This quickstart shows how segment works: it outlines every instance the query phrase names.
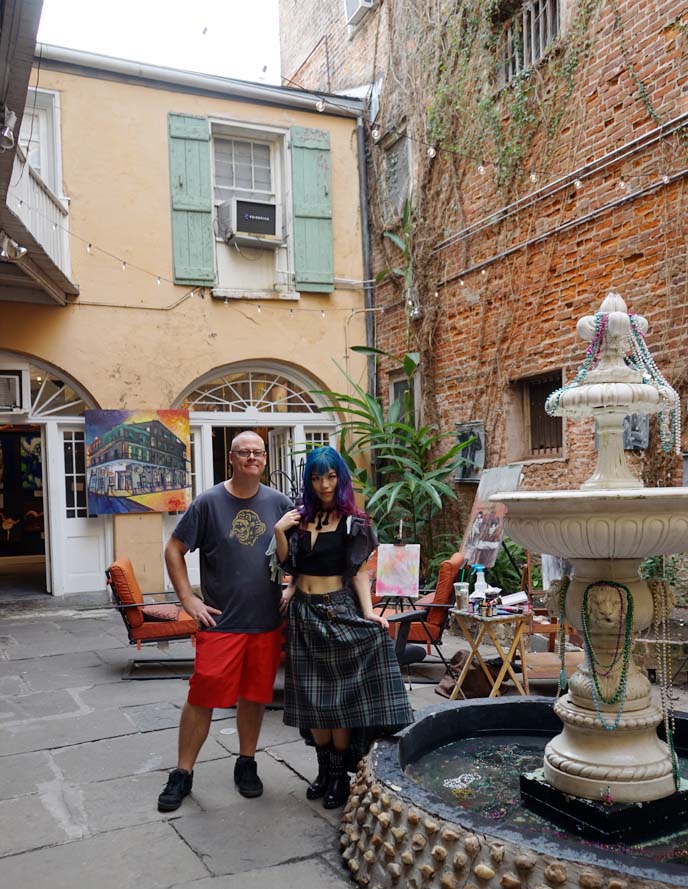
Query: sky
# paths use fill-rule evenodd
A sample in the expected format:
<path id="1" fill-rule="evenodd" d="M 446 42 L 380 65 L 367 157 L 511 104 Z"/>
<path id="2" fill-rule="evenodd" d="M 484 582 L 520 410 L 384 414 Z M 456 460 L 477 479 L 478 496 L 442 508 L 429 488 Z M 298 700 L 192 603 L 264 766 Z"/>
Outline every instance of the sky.
<path id="1" fill-rule="evenodd" d="M 280 84 L 278 25 L 278 0 L 44 0 L 38 35 L 39 42 L 186 70 L 266 83 Z"/>

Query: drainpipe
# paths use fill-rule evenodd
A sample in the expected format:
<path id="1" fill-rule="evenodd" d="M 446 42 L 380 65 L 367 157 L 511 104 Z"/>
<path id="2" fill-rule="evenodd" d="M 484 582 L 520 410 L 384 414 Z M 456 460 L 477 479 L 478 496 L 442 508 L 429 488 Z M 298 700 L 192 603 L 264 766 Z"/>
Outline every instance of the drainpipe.
<path id="1" fill-rule="evenodd" d="M 372 268 L 368 211 L 368 197 L 365 140 L 365 134 L 362 117 L 358 116 L 357 123 L 359 190 L 361 213 L 361 225 L 363 260 L 364 296 L 366 335 L 367 346 L 371 348 L 375 346 L 374 333 L 372 274 Z M 377 390 L 376 383 L 376 368 L 374 356 L 370 355 L 367 360 L 368 376 L 368 392 L 374 396 Z"/>

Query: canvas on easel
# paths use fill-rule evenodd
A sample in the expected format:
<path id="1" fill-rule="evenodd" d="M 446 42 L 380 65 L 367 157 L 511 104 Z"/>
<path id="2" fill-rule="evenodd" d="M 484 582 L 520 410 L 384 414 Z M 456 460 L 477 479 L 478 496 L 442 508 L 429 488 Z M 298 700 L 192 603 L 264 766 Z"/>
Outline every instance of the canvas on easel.
<path id="1" fill-rule="evenodd" d="M 503 522 L 507 509 L 504 504 L 491 502 L 489 498 L 499 492 L 512 492 L 517 490 L 520 482 L 522 470 L 521 464 L 515 464 L 510 466 L 487 469 L 483 470 L 477 490 L 476 495 L 464 534 L 460 550 L 469 565 L 476 564 L 489 568 L 494 566 L 504 533 Z"/>
<path id="2" fill-rule="evenodd" d="M 419 594 L 420 556 L 420 544 L 381 544 L 378 548 L 376 582 L 376 596 L 381 597 L 394 597 L 417 598 Z"/>

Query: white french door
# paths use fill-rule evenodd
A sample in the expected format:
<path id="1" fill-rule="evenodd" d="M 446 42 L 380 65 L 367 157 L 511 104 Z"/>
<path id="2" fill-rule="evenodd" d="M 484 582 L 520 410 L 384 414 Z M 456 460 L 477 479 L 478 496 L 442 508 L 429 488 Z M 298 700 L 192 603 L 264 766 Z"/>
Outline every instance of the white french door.
<path id="1" fill-rule="evenodd" d="M 68 425 L 47 421 L 45 428 L 48 488 L 48 534 L 53 595 L 61 595 L 105 590 L 106 586 L 105 570 L 112 559 L 112 524 L 110 516 L 89 516 L 86 486 L 84 438 L 84 425 Z"/>

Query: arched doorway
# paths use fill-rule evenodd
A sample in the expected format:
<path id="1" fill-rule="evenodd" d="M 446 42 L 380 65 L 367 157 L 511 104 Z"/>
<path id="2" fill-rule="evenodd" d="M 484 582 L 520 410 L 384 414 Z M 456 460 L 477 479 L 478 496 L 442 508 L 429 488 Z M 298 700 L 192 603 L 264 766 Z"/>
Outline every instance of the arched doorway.
<path id="1" fill-rule="evenodd" d="M 5 351 L 0 353 L 0 573 L 0 597 L 7 599 L 42 593 L 62 594 L 103 590 L 104 570 L 110 547 L 109 519 L 88 516 L 85 479 L 84 434 L 84 410 L 98 406 L 86 389 L 62 370 L 40 359 Z"/>
<path id="2" fill-rule="evenodd" d="M 268 454 L 265 482 L 292 496 L 298 490 L 302 468 L 307 450 L 315 446 L 332 443 L 336 430 L 336 417 L 325 409 L 326 400 L 317 393 L 324 385 L 305 371 L 277 362 L 267 360 L 239 362 L 217 368 L 194 381 L 183 390 L 171 407 L 189 409 L 191 432 L 191 464 L 193 495 L 228 478 L 228 452 L 234 435 L 248 428 L 263 436 Z M 192 553 L 187 559 L 192 583 L 197 581 L 197 566 Z M 165 516 L 164 533 L 169 536 L 178 518 L 174 516 Z"/>

